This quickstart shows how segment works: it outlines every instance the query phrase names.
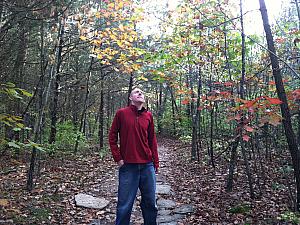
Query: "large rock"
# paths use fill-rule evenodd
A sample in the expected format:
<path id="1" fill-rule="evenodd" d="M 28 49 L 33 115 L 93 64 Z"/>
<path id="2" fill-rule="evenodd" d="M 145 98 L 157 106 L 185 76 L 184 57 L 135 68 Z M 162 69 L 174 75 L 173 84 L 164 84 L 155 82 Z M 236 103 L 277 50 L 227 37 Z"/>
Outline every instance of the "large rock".
<path id="1" fill-rule="evenodd" d="M 75 202 L 77 206 L 85 207 L 87 208 L 102 209 L 106 207 L 109 203 L 109 201 L 103 198 L 97 198 L 90 195 L 84 194 L 79 194 L 75 195 Z"/>

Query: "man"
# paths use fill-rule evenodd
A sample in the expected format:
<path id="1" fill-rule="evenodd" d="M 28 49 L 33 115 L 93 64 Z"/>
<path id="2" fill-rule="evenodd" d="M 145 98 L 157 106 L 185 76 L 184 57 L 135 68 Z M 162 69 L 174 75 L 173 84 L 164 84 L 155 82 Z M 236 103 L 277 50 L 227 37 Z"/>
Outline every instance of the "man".
<path id="1" fill-rule="evenodd" d="M 136 195 L 138 187 L 141 193 L 141 207 L 144 220 L 144 225 L 156 225 L 157 209 L 155 199 L 156 179 L 155 172 L 158 172 L 159 163 L 156 138 L 154 128 L 153 115 L 142 106 L 145 101 L 143 92 L 140 89 L 136 88 L 132 90 L 129 98 L 131 101 L 131 105 L 125 108 L 122 108 L 117 111 L 109 133 L 109 142 L 112 154 L 119 167 L 119 175 L 118 198 L 117 208 L 116 225 L 129 225 L 133 205 Z M 120 146 L 118 146 L 118 135 L 120 139 Z"/>

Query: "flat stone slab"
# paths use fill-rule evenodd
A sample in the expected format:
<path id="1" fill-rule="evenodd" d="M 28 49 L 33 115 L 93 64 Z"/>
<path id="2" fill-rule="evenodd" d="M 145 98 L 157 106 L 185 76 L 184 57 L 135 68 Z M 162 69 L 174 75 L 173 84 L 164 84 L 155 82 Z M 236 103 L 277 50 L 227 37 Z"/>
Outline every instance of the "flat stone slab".
<path id="1" fill-rule="evenodd" d="M 157 202 L 158 207 L 160 208 L 171 209 L 175 208 L 176 204 L 174 201 L 166 199 L 159 199 Z"/>
<path id="2" fill-rule="evenodd" d="M 161 223 L 158 225 L 178 225 L 178 223 L 176 222 L 169 222 L 165 223 Z"/>
<path id="3" fill-rule="evenodd" d="M 193 206 L 191 205 L 184 205 L 180 206 L 181 207 L 175 209 L 173 212 L 179 214 L 184 214 L 193 213 L 195 211 Z"/>
<path id="4" fill-rule="evenodd" d="M 164 195 L 168 195 L 172 194 L 171 187 L 170 185 L 158 184 L 156 187 L 156 193 L 159 194 Z"/>
<path id="5" fill-rule="evenodd" d="M 177 224 L 175 223 L 180 219 L 184 217 L 183 215 L 179 214 L 173 214 L 175 215 L 159 216 L 157 218 L 157 223 L 161 224 L 168 223 L 173 223 Z"/>
<path id="6" fill-rule="evenodd" d="M 87 208 L 102 209 L 106 207 L 109 203 L 109 201 L 103 198 L 99 198 L 91 196 L 92 195 L 82 194 L 78 194 L 76 195 L 75 196 L 75 202 L 77 206 L 85 207 Z"/>
<path id="7" fill-rule="evenodd" d="M 89 225 L 102 225 L 104 224 L 100 221 L 102 220 L 96 219 L 92 221 Z"/>
<path id="8" fill-rule="evenodd" d="M 163 216 L 169 215 L 173 212 L 170 210 L 159 210 L 158 213 L 158 215 Z"/>

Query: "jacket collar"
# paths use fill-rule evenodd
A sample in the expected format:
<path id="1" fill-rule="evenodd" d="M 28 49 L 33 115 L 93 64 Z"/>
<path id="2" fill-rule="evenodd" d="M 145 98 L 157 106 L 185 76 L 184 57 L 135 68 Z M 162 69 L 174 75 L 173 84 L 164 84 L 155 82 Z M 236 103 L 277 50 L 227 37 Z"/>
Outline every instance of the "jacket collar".
<path id="1" fill-rule="evenodd" d="M 129 106 L 131 110 L 137 114 L 139 113 L 140 114 L 147 111 L 148 110 L 144 107 L 142 107 L 141 111 L 140 109 L 139 111 L 135 105 L 131 105 Z"/>

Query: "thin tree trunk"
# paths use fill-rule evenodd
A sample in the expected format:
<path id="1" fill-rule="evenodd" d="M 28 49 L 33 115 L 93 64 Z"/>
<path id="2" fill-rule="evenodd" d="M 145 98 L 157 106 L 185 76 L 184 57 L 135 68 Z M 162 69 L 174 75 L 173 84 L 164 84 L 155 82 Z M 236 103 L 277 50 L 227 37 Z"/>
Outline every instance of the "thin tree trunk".
<path id="1" fill-rule="evenodd" d="M 193 112 L 192 125 L 192 142 L 191 159 L 193 160 L 197 159 L 195 158 L 197 157 L 199 161 L 199 157 L 198 132 L 199 121 L 200 109 L 199 111 L 200 103 L 200 95 L 201 97 L 202 82 L 201 69 L 199 66 L 199 72 L 197 90 L 197 103 L 196 108 Z"/>
<path id="2" fill-rule="evenodd" d="M 83 130 L 83 128 L 85 121 L 86 112 L 88 104 L 89 96 L 89 88 L 90 90 L 89 83 L 91 75 L 92 72 L 91 72 L 93 61 L 94 58 L 92 58 L 90 63 L 89 72 L 87 73 L 86 82 L 86 90 L 83 109 L 81 116 L 80 122 L 80 126 L 78 132 L 79 132 L 77 136 L 74 149 L 74 153 L 77 153 L 78 149 L 79 142 L 80 138 L 80 134 Z"/>
<path id="3" fill-rule="evenodd" d="M 300 31 L 300 12 L 298 0 L 295 0 L 296 7 L 298 18 L 298 28 Z"/>
<path id="4" fill-rule="evenodd" d="M 43 100 L 44 92 L 45 68 L 44 61 L 45 63 L 44 56 L 45 58 L 44 51 L 44 23 L 42 20 L 41 29 L 41 34 L 40 61 L 40 65 L 41 73 L 40 80 L 38 88 L 38 92 L 39 100 L 37 106 L 38 115 L 36 121 L 34 128 L 34 142 L 37 143 L 41 143 L 42 128 L 42 124 L 44 113 L 45 106 L 47 102 Z M 28 172 L 27 183 L 26 187 L 28 191 L 32 190 L 34 186 L 34 176 L 35 166 L 37 159 L 37 151 L 38 151 L 34 146 L 32 150 L 30 164 Z M 46 89 L 46 93 L 48 91 L 49 93 L 49 89 Z"/>
<path id="5" fill-rule="evenodd" d="M 130 74 L 130 78 L 128 88 L 128 93 L 127 104 L 128 106 L 132 103 L 131 102 L 129 98 L 133 88 L 133 78 L 134 76 L 132 71 Z"/>
<path id="6" fill-rule="evenodd" d="M 241 99 L 244 99 L 245 93 L 244 84 L 245 86 L 245 54 L 246 50 L 245 45 L 244 23 L 243 16 L 243 8 L 242 1 L 244 0 L 240 0 L 240 9 L 241 21 L 241 25 L 242 33 L 241 31 L 242 41 L 242 76 L 240 84 L 240 95 Z M 241 141 L 241 149 L 243 158 L 245 165 L 246 172 L 248 180 L 249 189 L 250 193 L 250 196 L 253 200 L 254 196 L 254 192 L 252 175 L 251 174 L 249 162 L 247 158 L 245 146 L 243 141 Z M 242 129 L 238 129 L 240 130 L 240 136 L 242 136 Z M 242 123 L 243 121 L 243 115 L 242 117 Z"/>
<path id="7" fill-rule="evenodd" d="M 230 158 L 229 169 L 228 176 L 227 180 L 226 191 L 231 192 L 233 188 L 233 181 L 234 171 L 236 166 L 237 156 L 237 148 L 240 140 L 240 136 L 236 138 L 236 139 L 232 144 L 231 154 Z"/>
<path id="8" fill-rule="evenodd" d="M 99 114 L 99 128 L 98 132 L 99 144 L 100 149 L 102 149 L 104 145 L 104 89 L 104 76 L 102 75 L 103 71 L 101 71 L 101 83 L 100 97 Z"/>
<path id="9" fill-rule="evenodd" d="M 274 80 L 275 80 L 277 94 L 279 99 L 283 102 L 280 104 L 281 112 L 283 119 L 283 124 L 289 150 L 291 155 L 293 168 L 294 170 L 294 174 L 296 182 L 296 210 L 299 211 L 300 209 L 300 156 L 296 137 L 292 127 L 290 111 L 287 102 L 287 98 L 285 90 L 283 85 L 281 73 L 274 43 L 273 37 L 269 23 L 267 10 L 264 0 L 259 0 L 260 5 L 260 9 L 267 41 L 269 53 L 269 55 L 271 62 Z"/>

